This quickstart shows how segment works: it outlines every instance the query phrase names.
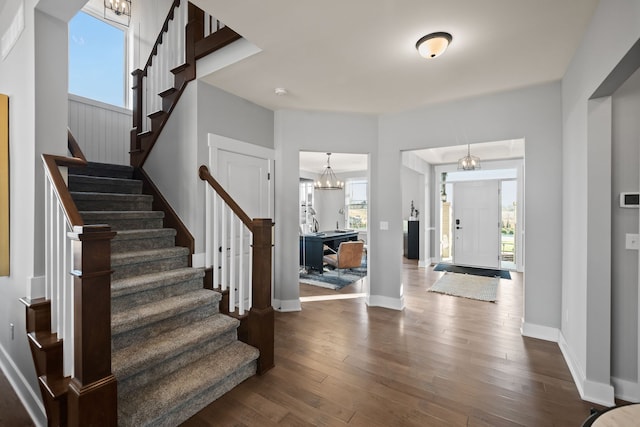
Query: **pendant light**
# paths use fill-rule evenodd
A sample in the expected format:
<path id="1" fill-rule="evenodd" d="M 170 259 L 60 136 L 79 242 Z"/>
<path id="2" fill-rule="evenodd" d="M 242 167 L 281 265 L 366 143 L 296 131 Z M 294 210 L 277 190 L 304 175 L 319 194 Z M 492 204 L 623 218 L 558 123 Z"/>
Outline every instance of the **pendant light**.
<path id="1" fill-rule="evenodd" d="M 343 189 L 345 183 L 337 178 L 330 165 L 330 159 L 331 153 L 327 153 L 327 162 L 324 168 L 319 177 L 314 184 L 314 188 L 318 190 L 334 190 Z"/>
<path id="2" fill-rule="evenodd" d="M 468 151 L 466 156 L 459 159 L 458 164 L 458 170 L 471 170 L 480 169 L 480 161 L 479 157 L 470 155 L 470 146 L 468 143 Z"/>

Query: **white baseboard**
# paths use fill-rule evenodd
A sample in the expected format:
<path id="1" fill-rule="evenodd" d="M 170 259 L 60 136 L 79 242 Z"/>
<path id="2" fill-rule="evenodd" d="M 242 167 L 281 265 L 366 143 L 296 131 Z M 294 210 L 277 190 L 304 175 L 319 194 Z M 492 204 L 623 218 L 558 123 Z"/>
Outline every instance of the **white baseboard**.
<path id="1" fill-rule="evenodd" d="M 281 312 L 292 312 L 301 311 L 301 304 L 299 299 L 291 300 L 281 300 L 273 299 L 273 306 L 274 310 Z"/>
<path id="2" fill-rule="evenodd" d="M 421 268 L 425 268 L 429 266 L 430 266 L 431 263 L 430 260 L 420 260 L 418 264 L 418 267 Z"/>
<path id="3" fill-rule="evenodd" d="M 18 369 L 9 356 L 5 349 L 0 344 L 0 368 L 18 397 L 22 403 L 35 425 L 39 427 L 43 427 L 47 425 L 47 420 L 44 407 L 39 395 L 39 390 L 33 390 L 26 379 Z"/>
<path id="4" fill-rule="evenodd" d="M 366 299 L 366 304 L 371 307 L 381 307 L 400 311 L 404 310 L 405 306 L 403 297 L 397 298 L 393 298 L 385 296 L 375 295 L 369 295 Z"/>
<path id="5" fill-rule="evenodd" d="M 615 397 L 626 401 L 636 403 L 640 402 L 640 382 L 635 382 L 614 377 L 610 378 L 614 388 Z"/>
<path id="6" fill-rule="evenodd" d="M 569 368 L 577 388 L 582 399 L 593 403 L 605 406 L 610 407 L 615 405 L 614 396 L 614 388 L 609 384 L 595 382 L 587 379 L 581 366 L 565 339 L 560 331 L 558 339 L 558 343 L 564 358 Z"/>
<path id="7" fill-rule="evenodd" d="M 29 299 L 33 299 L 37 298 L 44 297 L 46 293 L 46 276 L 36 276 L 28 278 L 28 285 L 27 296 Z"/>
<path id="8" fill-rule="evenodd" d="M 559 336 L 559 330 L 556 328 L 524 322 L 523 319 L 521 326 L 521 333 L 523 336 L 554 342 L 558 342 Z"/>
<path id="9" fill-rule="evenodd" d="M 195 268 L 201 268 L 205 267 L 206 255 L 205 253 L 194 253 L 192 256 L 192 267 Z"/>

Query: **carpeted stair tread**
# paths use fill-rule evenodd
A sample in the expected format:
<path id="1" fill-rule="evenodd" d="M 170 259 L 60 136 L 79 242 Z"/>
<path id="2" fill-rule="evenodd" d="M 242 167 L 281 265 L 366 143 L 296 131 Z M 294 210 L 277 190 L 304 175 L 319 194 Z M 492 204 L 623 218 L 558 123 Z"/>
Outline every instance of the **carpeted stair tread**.
<path id="1" fill-rule="evenodd" d="M 111 284 L 111 292 L 112 298 L 116 298 L 136 293 L 147 291 L 152 289 L 169 285 L 181 281 L 185 281 L 204 277 L 204 270 L 188 267 L 179 269 L 136 276 L 112 281 Z"/>
<path id="2" fill-rule="evenodd" d="M 140 229 L 157 229 L 163 227 L 164 212 L 160 211 L 150 211 L 80 211 L 80 214 L 86 224 L 109 224 L 114 231 Z"/>
<path id="3" fill-rule="evenodd" d="M 107 193 L 118 193 L 141 194 L 142 188 L 142 182 L 138 180 L 123 178 L 116 178 L 100 176 L 82 175 L 74 175 L 70 174 L 68 177 L 68 186 L 70 191 L 76 191 L 83 192 L 85 191 Z"/>
<path id="4" fill-rule="evenodd" d="M 102 193 L 96 192 L 69 192 L 80 211 L 95 211 L 99 210 L 112 211 L 134 211 L 151 210 L 153 200 L 153 196 L 141 194 Z"/>
<path id="5" fill-rule="evenodd" d="M 119 313 L 113 313 L 111 318 L 112 332 L 112 336 L 153 324 L 153 323 L 179 315 L 196 309 L 203 306 L 210 305 L 214 306 L 219 303 L 222 296 L 217 292 L 205 289 L 201 289 L 190 293 L 165 299 L 165 300 L 135 307 L 129 310 Z"/>
<path id="6" fill-rule="evenodd" d="M 116 236 L 111 240 L 123 240 L 121 241 L 129 240 L 133 240 L 146 238 L 165 237 L 167 236 L 174 237 L 176 236 L 176 230 L 169 228 L 160 228 L 158 229 L 149 229 L 127 230 L 118 230 Z"/>
<path id="7" fill-rule="evenodd" d="M 69 174 L 78 175 L 97 176 L 121 178 L 129 179 L 133 177 L 134 167 L 127 165 L 111 164 L 95 162 L 88 162 L 87 166 L 83 167 L 75 167 L 69 168 Z"/>
<path id="8" fill-rule="evenodd" d="M 164 218 L 164 212 L 160 211 L 79 211 L 80 215 L 86 220 L 109 218 L 135 219 L 140 218 L 146 218 L 150 219 L 157 218 Z"/>
<path id="9" fill-rule="evenodd" d="M 119 266 L 132 263 L 139 263 L 181 256 L 188 256 L 190 253 L 189 249 L 184 247 L 174 246 L 175 247 L 126 252 L 113 254 L 111 255 L 111 264 L 112 268 L 116 268 Z"/>
<path id="10" fill-rule="evenodd" d="M 119 381 L 136 373 L 173 357 L 185 351 L 191 347 L 199 346 L 217 336 L 237 329 L 239 321 L 231 317 L 219 313 L 207 318 L 192 323 L 141 343 L 115 351 L 112 355 L 112 371 Z"/>
<path id="11" fill-rule="evenodd" d="M 119 253 L 132 251 L 145 250 L 157 248 L 174 247 L 175 243 L 176 230 L 169 228 L 161 228 L 153 229 L 148 229 L 117 230 L 116 236 L 112 239 L 111 244 L 112 253 Z"/>
<path id="12" fill-rule="evenodd" d="M 255 373 L 255 361 L 259 355 L 258 350 L 241 342 L 236 341 L 212 354 L 204 357 L 146 386 L 121 394 L 118 400 L 119 426 L 151 426 L 176 425 L 186 420 L 200 409 Z M 197 406 L 191 403 L 197 401 Z"/>

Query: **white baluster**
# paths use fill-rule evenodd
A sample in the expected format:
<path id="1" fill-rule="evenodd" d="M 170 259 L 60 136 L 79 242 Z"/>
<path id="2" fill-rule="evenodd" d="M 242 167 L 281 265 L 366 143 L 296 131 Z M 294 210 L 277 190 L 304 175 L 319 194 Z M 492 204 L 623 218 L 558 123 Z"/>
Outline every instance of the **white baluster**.
<path id="1" fill-rule="evenodd" d="M 243 223 L 239 220 L 239 240 L 238 238 L 239 246 L 238 250 L 239 266 L 238 294 L 239 308 L 239 314 L 243 316 L 245 309 L 245 292 L 244 251 L 244 227 Z"/>
<path id="2" fill-rule="evenodd" d="M 207 268 L 211 267 L 213 259 L 211 247 L 213 239 L 213 235 L 212 212 L 212 200 L 213 195 L 211 191 L 207 187 L 205 190 L 205 267 Z"/>
<path id="3" fill-rule="evenodd" d="M 237 282 L 236 257 L 236 239 L 237 239 L 235 231 L 236 220 L 236 216 L 232 213 L 230 220 L 230 273 L 229 296 L 229 311 L 231 312 L 235 311 L 235 298 Z"/>
<path id="4" fill-rule="evenodd" d="M 52 242 L 51 233 L 51 220 L 53 215 L 51 206 L 52 204 L 52 191 L 51 184 L 49 180 L 49 175 L 45 171 L 45 247 L 45 298 L 51 300 L 51 294 L 52 252 L 53 252 L 51 246 Z"/>
<path id="5" fill-rule="evenodd" d="M 253 269 L 253 233 L 250 233 L 249 240 L 248 262 L 249 266 L 248 277 L 248 301 L 247 308 L 250 310 L 252 306 L 252 292 L 253 288 L 252 287 L 253 277 L 252 273 Z"/>
<path id="6" fill-rule="evenodd" d="M 211 221 L 213 229 L 212 238 L 213 239 L 212 246 L 213 266 L 213 270 L 212 274 L 213 278 L 213 285 L 215 289 L 220 283 L 220 273 L 219 268 L 220 264 L 219 259 L 220 253 L 218 249 L 220 245 L 219 240 L 219 204 L 219 196 L 212 190 L 208 189 L 211 194 L 212 192 L 213 204 L 213 208 L 212 215 L 209 221 Z"/>
<path id="7" fill-rule="evenodd" d="M 227 210 L 226 205 L 223 205 L 221 209 L 221 216 L 220 220 L 221 230 L 221 249 L 220 253 L 221 259 L 221 289 L 226 290 L 229 284 L 228 279 L 228 275 L 227 248 L 227 229 L 226 212 Z"/>

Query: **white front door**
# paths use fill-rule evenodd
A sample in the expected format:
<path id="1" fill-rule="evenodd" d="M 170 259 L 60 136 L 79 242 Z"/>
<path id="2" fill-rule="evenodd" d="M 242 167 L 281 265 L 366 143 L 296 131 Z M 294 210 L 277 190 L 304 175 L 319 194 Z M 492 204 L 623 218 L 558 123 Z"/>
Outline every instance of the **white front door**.
<path id="1" fill-rule="evenodd" d="M 487 180 L 485 181 L 459 182 L 454 184 L 453 201 L 454 263 L 460 265 L 493 268 L 499 268 L 500 238 L 499 180 Z"/>

